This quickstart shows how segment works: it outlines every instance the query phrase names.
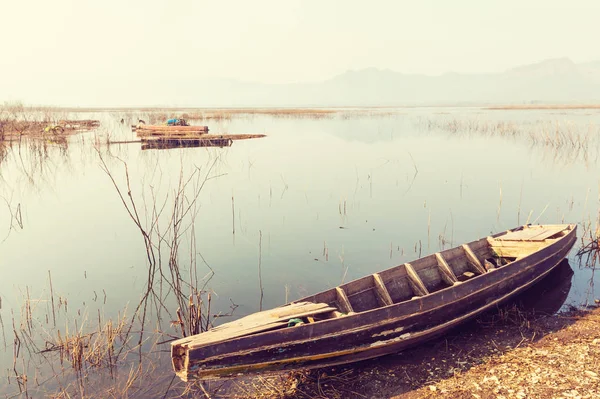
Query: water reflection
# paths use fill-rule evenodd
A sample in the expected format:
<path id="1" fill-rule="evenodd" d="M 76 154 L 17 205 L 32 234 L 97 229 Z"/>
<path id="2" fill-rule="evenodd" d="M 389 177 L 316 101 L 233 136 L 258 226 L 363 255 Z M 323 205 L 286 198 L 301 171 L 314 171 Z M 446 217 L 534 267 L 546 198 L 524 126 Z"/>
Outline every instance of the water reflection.
<path id="1" fill-rule="evenodd" d="M 186 141 L 184 140 L 170 139 L 168 140 L 149 140 L 144 142 L 141 147 L 142 150 L 157 149 L 191 148 L 204 147 L 216 147 L 220 148 L 229 147 L 233 144 L 233 139 L 220 139 L 198 140 L 190 140 Z"/>
<path id="2" fill-rule="evenodd" d="M 600 295 L 596 297 L 595 282 L 595 276 L 600 260 L 600 240 L 598 227 L 593 233 L 588 223 L 588 231 L 583 233 L 582 244 L 577 252 L 576 256 L 580 269 L 586 272 L 588 276 L 588 286 L 585 297 L 585 301 L 581 304 L 587 307 L 594 307 L 600 305 Z"/>
<path id="3" fill-rule="evenodd" d="M 0 355 L 0 365 L 10 367 L 14 359 L 9 322 L 13 310 L 18 333 L 23 302 L 31 298 L 33 322 L 57 338 L 52 326 L 51 298 L 61 303 L 59 326 L 69 326 L 69 331 L 92 330 L 111 319 L 120 325 L 126 307 L 127 322 L 148 290 L 149 270 L 154 270 L 154 282 L 164 282 L 154 288 L 146 326 L 167 336 L 180 336 L 182 321 L 194 319 L 200 301 L 206 307 L 210 291 L 210 314 L 228 314 L 235 306 L 234 318 L 259 310 L 261 284 L 264 288 L 265 309 L 404 262 L 461 242 L 466 242 L 522 224 L 527 214 L 539 223 L 584 222 L 583 215 L 597 213 L 597 204 L 585 198 L 597 198 L 597 157 L 565 157 L 558 165 L 554 147 L 508 135 L 415 128 L 415 121 L 440 118 L 493 120 L 496 125 L 529 129 L 541 119 L 547 127 L 556 116 L 542 113 L 476 113 L 472 110 L 448 109 L 448 115 L 434 115 L 432 110 L 419 109 L 372 116 L 359 114 L 321 118 L 282 118 L 263 115 L 215 120 L 215 131 L 268 133 L 268 137 L 259 141 L 241 141 L 228 148 L 180 148 L 169 151 L 141 151 L 139 144 L 106 145 L 106 136 L 127 141 L 133 134 L 120 119 L 139 117 L 135 110 L 125 113 L 102 112 L 78 116 L 103 121 L 97 133 L 71 137 L 64 146 L 48 143 L 7 147 L 0 165 L 0 194 L 9 199 L 11 213 L 0 210 L 0 230 L 12 220 L 19 204 L 23 228 L 0 245 L 0 270 L 9 271 L 0 282 L 0 292 L 7 344 Z M 559 276 L 529 291 L 544 290 L 527 298 L 545 298 L 550 305 L 544 312 L 552 313 L 559 303 L 579 305 L 594 295 L 593 268 L 577 268 L 569 279 L 569 268 L 563 266 L 552 273 Z M 202 176 L 214 162 L 212 178 L 195 197 L 195 193 L 202 183 L 191 178 L 188 195 L 181 195 L 181 184 L 200 168 Z M 149 246 L 137 224 L 132 221 L 122 201 L 135 201 L 140 224 L 147 236 L 154 234 Z M 189 208 L 196 218 L 182 224 L 170 223 L 172 214 Z M 121 188 L 122 199 L 101 166 L 100 153 Z M 156 370 L 170 377 L 169 357 L 156 361 Z M 579 126 L 600 121 L 600 116 L 573 116 Z M 587 154 L 597 152 L 597 142 L 587 141 Z M 124 351 L 139 350 L 135 335 Z M 17 371 L 30 376 L 33 368 L 20 364 Z M 559 152 L 570 146 L 564 133 Z M 183 326 L 187 334 L 199 326 L 191 323 Z M 192 282 L 201 294 L 190 298 Z M 179 273 L 170 274 L 175 260 L 179 265 Z M 53 296 L 48 283 L 48 269 L 52 274 Z M 202 288 L 211 269 L 215 272 L 208 284 Z M 148 253 L 154 251 L 156 262 L 148 262 Z M 216 318 L 215 325 L 232 319 Z M 174 245 L 173 234 L 181 239 Z M 127 163 L 127 178 L 122 161 Z"/>
<path id="4" fill-rule="evenodd" d="M 574 272 L 570 264 L 568 259 L 564 258 L 555 269 L 554 269 L 544 278 L 514 300 L 520 307 L 524 311 L 534 314 L 551 315 L 556 313 L 563 309 L 567 298 L 571 289 Z"/>

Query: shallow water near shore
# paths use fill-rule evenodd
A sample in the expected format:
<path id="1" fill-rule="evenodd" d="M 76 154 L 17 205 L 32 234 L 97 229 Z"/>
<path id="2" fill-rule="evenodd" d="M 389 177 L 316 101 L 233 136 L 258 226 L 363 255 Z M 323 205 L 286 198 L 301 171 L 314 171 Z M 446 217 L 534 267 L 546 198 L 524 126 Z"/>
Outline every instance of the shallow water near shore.
<path id="1" fill-rule="evenodd" d="M 80 317 L 79 328 L 95 323 L 96 318 L 118 318 L 126 307 L 132 312 L 145 289 L 148 267 L 143 238 L 129 216 L 109 176 L 101 167 L 100 154 L 124 193 L 128 192 L 124 164 L 142 221 L 150 223 L 152 204 L 174 197 L 180 177 L 196 171 L 206 179 L 199 190 L 197 216 L 185 239 L 194 238 L 178 250 L 184 274 L 196 263 L 199 277 L 215 272 L 206 285 L 212 293 L 211 313 L 228 313 L 234 306 L 233 318 L 278 305 L 443 249 L 527 223 L 577 223 L 579 238 L 596 228 L 600 203 L 599 159 L 600 113 L 588 111 L 492 111 L 475 108 L 418 108 L 414 109 L 348 110 L 317 118 L 242 114 L 231 119 L 193 123 L 210 125 L 211 133 L 266 133 L 266 138 L 234 142 L 231 147 L 142 150 L 139 143 L 106 145 L 105 135 L 112 140 L 131 140 L 130 121 L 147 116 L 135 111 L 86 113 L 80 117 L 100 119 L 100 130 L 69 138 L 68 146 L 12 144 L 0 163 L 1 194 L 8 206 L 2 212 L 0 255 L 0 292 L 4 339 L 0 365 L 13 374 L 12 318 L 18 327 L 25 297 L 35 304 L 29 311 L 35 325 L 44 330 L 53 330 L 51 293 L 69 305 L 62 305 L 57 324 Z M 568 259 L 574 274 L 564 273 L 571 285 L 560 307 L 589 305 L 600 296 L 600 288 L 594 286 L 594 265 L 587 265 L 574 255 L 581 244 L 580 239 Z M 161 372 L 170 373 L 168 356 L 159 363 Z M 0 389 L 19 392 L 17 388 L 4 380 Z M 162 327 L 176 336 L 176 325 Z M 167 300 L 165 306 L 175 310 L 177 302 Z M 125 124 L 118 123 L 122 116 L 128 118 Z"/>

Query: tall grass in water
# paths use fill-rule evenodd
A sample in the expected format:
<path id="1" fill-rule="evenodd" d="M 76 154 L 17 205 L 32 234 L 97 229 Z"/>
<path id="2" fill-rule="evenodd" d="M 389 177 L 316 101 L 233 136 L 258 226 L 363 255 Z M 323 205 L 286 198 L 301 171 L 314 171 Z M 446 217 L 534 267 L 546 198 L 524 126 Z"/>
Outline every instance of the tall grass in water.
<path id="1" fill-rule="evenodd" d="M 0 106 L 0 142 L 13 141 L 19 141 L 26 137 L 44 140 L 51 143 L 55 142 L 60 144 L 65 141 L 68 136 L 79 132 L 95 129 L 99 126 L 99 122 L 92 120 L 69 120 L 65 111 L 56 108 L 44 107 L 31 107 L 18 103 L 5 103 Z"/>
<path id="2" fill-rule="evenodd" d="M 121 160 L 116 161 L 121 164 L 124 175 L 124 184 L 118 184 L 115 174 L 108 165 L 103 154 L 98 151 L 102 168 L 111 181 L 129 217 L 138 230 L 144 245 L 148 269 L 145 291 L 132 317 L 140 317 L 142 328 L 145 324 L 150 303 L 156 309 L 159 322 L 161 313 L 165 312 L 171 320 L 178 320 L 185 334 L 192 334 L 195 325 L 208 326 L 208 322 L 184 324 L 186 320 L 195 320 L 194 315 L 201 317 L 209 317 L 198 312 L 202 306 L 204 297 L 209 295 L 205 290 L 206 284 L 214 274 L 212 268 L 202 259 L 209 271 L 203 276 L 198 276 L 197 254 L 194 230 L 196 217 L 199 211 L 198 197 L 207 182 L 220 176 L 212 173 L 219 158 L 214 159 L 206 171 L 196 167 L 187 177 L 181 167 L 178 180 L 171 194 L 166 194 L 163 199 L 157 198 L 155 189 L 151 188 L 149 193 L 141 193 L 137 199 L 132 188 L 127 164 Z M 183 274 L 182 240 L 187 237 L 188 241 L 186 244 L 189 258 L 185 266 L 189 271 L 188 275 Z M 177 318 L 164 305 L 170 295 L 178 305 Z M 146 203 L 144 198 L 152 198 L 152 203 Z"/>
<path id="3" fill-rule="evenodd" d="M 134 184 L 127 164 L 109 153 L 96 149 L 101 168 L 106 174 L 131 221 L 138 231 L 144 250 L 147 269 L 145 281 L 139 299 L 115 317 L 105 318 L 101 312 L 90 314 L 87 306 L 74 312 L 74 307 L 54 289 L 55 277 L 49 273 L 47 293 L 43 299 L 32 299 L 28 290 L 24 297 L 22 310 L 7 319 L 0 309 L 2 331 L 10 345 L 10 327 L 12 323 L 12 347 L 14 361 L 7 388 L 16 394 L 31 398 L 49 394 L 54 397 L 154 397 L 168 391 L 173 395 L 182 395 L 189 387 L 179 381 L 172 381 L 174 374 L 169 372 L 170 358 L 165 360 L 160 352 L 168 352 L 168 342 L 180 337 L 196 334 L 211 327 L 214 317 L 227 317 L 238 307 L 231 301 L 231 313 L 215 315 L 211 307 L 214 297 L 207 286 L 214 273 L 195 246 L 195 220 L 200 210 L 198 199 L 207 182 L 219 176 L 216 172 L 219 157 L 202 167 L 194 167 L 189 173 L 181 168 L 175 183 L 163 196 L 156 186 Z M 99 297 L 95 292 L 93 301 Z"/>
<path id="4" fill-rule="evenodd" d="M 554 161 L 562 160 L 566 163 L 579 159 L 588 160 L 593 157 L 598 158 L 600 146 L 600 126 L 593 123 L 582 124 L 569 121 L 547 120 L 525 121 L 510 121 L 478 119 L 470 117 L 429 117 L 416 117 L 415 124 L 418 129 L 429 131 L 441 131 L 456 135 L 469 136 L 474 135 L 488 137 L 500 137 L 528 142 L 532 149 L 540 149 L 551 154 Z"/>

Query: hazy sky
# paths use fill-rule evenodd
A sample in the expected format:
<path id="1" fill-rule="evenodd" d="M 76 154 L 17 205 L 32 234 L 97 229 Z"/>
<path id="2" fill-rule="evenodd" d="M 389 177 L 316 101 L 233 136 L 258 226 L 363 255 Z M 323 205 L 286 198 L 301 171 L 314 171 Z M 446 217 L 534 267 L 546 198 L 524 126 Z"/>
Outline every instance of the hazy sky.
<path id="1" fill-rule="evenodd" d="M 324 80 L 347 70 L 369 67 L 388 68 L 400 72 L 434 74 L 449 72 L 498 72 L 514 66 L 556 57 L 570 57 L 575 63 L 600 59 L 600 22 L 600 1 L 506 0 L 335 1 L 263 0 L 246 1 L 156 0 L 0 0 L 0 32 L 2 56 L 0 67 L 0 100 L 23 94 L 22 101 L 47 81 L 102 85 L 106 82 L 125 82 L 129 79 L 167 79 L 173 76 L 188 78 L 224 77 L 263 82 L 296 82 Z"/>

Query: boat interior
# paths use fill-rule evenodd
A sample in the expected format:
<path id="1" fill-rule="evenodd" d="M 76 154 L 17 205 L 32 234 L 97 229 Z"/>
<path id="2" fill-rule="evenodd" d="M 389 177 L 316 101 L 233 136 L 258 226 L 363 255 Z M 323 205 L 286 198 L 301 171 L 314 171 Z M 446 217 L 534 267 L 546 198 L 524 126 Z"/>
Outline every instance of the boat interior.
<path id="1" fill-rule="evenodd" d="M 537 251 L 555 242 L 568 233 L 572 227 L 568 225 L 527 225 L 450 249 L 445 250 L 347 283 L 302 300 L 317 303 L 326 303 L 338 310 L 327 313 L 322 313 L 305 322 L 312 322 L 366 311 L 415 299 L 464 282 L 495 269 L 500 268 Z"/>

